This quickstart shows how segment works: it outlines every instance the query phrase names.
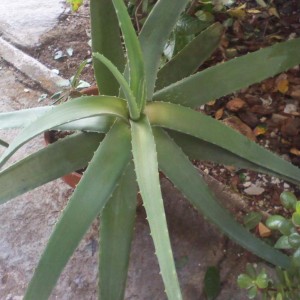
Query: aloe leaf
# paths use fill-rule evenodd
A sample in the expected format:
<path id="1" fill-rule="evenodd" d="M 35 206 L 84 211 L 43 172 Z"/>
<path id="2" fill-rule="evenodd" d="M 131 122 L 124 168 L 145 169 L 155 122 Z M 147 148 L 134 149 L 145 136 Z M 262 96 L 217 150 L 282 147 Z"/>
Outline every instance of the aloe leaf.
<path id="1" fill-rule="evenodd" d="M 58 141 L 16 163 L 0 173 L 0 205 L 11 199 L 26 192 L 55 179 L 82 168 L 86 166 L 91 159 L 103 136 L 95 133 L 79 133 L 81 134 L 72 135 Z"/>
<path id="2" fill-rule="evenodd" d="M 168 299 L 182 299 L 171 248 L 168 230 L 163 203 L 160 187 L 158 170 L 156 149 L 153 135 L 147 118 L 143 117 L 139 122 L 131 122 L 132 136 L 132 149 L 138 184 L 146 211 L 148 221 L 150 226 L 151 234 L 154 243 L 156 254 L 158 260 Z"/>
<path id="3" fill-rule="evenodd" d="M 300 63 L 300 38 L 297 38 L 265 48 L 255 52 L 228 61 L 209 68 L 168 86 L 155 93 L 152 99 L 156 100 L 177 103 L 185 106 L 196 107 L 207 102 L 218 98 L 243 88 L 245 88 L 252 84 L 260 82 L 265 79 L 287 70 Z"/>
<path id="4" fill-rule="evenodd" d="M 147 85 L 147 100 L 152 99 L 157 73 L 160 63 L 161 55 L 163 52 L 164 47 L 181 13 L 188 2 L 188 0 L 165 0 L 163 1 L 158 1 L 149 15 L 140 33 L 139 38 L 141 44 L 145 65 L 145 70 Z"/>
<path id="5" fill-rule="evenodd" d="M 271 152 L 255 143 L 231 128 L 210 117 L 186 107 L 169 103 L 157 102 L 150 102 L 146 108 L 146 113 L 152 125 L 156 125 L 191 135 L 222 148 L 251 162 L 278 174 L 278 176 L 284 176 L 290 181 L 297 182 L 299 185 L 300 169 Z"/>
<path id="6" fill-rule="evenodd" d="M 211 161 L 212 162 L 229 166 L 234 166 L 240 168 L 248 169 L 267 174 L 273 176 L 277 176 L 282 179 L 298 184 L 299 180 L 295 180 L 277 173 L 273 172 L 269 169 L 265 168 L 258 164 L 256 164 L 240 156 L 226 150 L 213 144 L 199 139 L 192 136 L 172 131 L 168 131 L 169 134 L 191 160 Z"/>
<path id="7" fill-rule="evenodd" d="M 166 64 L 160 69 L 157 75 L 156 90 L 161 89 L 190 75 L 195 72 L 204 61 L 208 59 L 218 46 L 220 41 L 223 30 L 223 27 L 219 23 L 215 23 L 202 32 L 198 35 L 182 50 L 176 55 Z"/>
<path id="8" fill-rule="evenodd" d="M 0 165 L 3 165 L 8 158 L 25 143 L 42 132 L 68 122 L 98 115 L 104 115 L 108 114 L 122 118 L 127 120 L 127 112 L 126 103 L 124 100 L 108 96 L 83 96 L 55 107 L 50 111 L 24 129 L 9 146 L 3 154 L 0 161 Z"/>
<path id="9" fill-rule="evenodd" d="M 144 62 L 141 47 L 134 29 L 129 15 L 127 9 L 123 0 L 112 0 L 115 7 L 116 12 L 123 35 L 124 40 L 127 52 L 128 64 L 129 68 L 130 80 L 130 86 L 134 96 L 136 97 L 137 105 L 141 111 L 145 105 L 146 95 L 146 88 L 144 66 Z"/>
<path id="10" fill-rule="evenodd" d="M 230 238 L 248 250 L 273 264 L 286 268 L 289 266 L 289 258 L 255 237 L 236 221 L 227 210 L 220 205 L 216 200 L 199 173 L 182 151 L 167 134 L 157 127 L 154 132 L 157 145 L 159 166 L 160 168 L 189 201 L 206 217 L 215 224 Z"/>
<path id="11" fill-rule="evenodd" d="M 90 3 L 92 46 L 92 51 L 101 53 L 111 61 L 118 68 L 121 73 L 124 69 L 125 62 L 121 39 L 119 32 L 119 27 L 117 18 L 114 7 L 111 0 L 91 0 Z M 108 70 L 102 66 L 100 62 L 94 59 L 93 63 L 98 87 L 101 93 L 101 94 L 108 95 L 117 96 L 119 92 L 119 84 Z"/>
<path id="12" fill-rule="evenodd" d="M 137 119 L 139 116 L 139 110 L 137 106 L 136 100 L 127 82 L 123 76 L 115 66 L 105 57 L 102 54 L 98 53 L 94 53 L 93 56 L 100 61 L 109 69 L 116 79 L 120 85 L 125 96 L 127 100 L 130 114 L 133 119 Z"/>
<path id="13" fill-rule="evenodd" d="M 63 212 L 63 213 L 55 227 L 53 232 L 39 262 L 25 295 L 24 300 L 47 300 L 64 267 L 92 222 L 104 207 L 107 201 L 111 196 L 131 157 L 130 132 L 124 123 L 117 122 L 112 128 L 96 151 L 86 171 Z"/>
<path id="14" fill-rule="evenodd" d="M 47 112 L 48 112 L 52 109 L 51 105 L 46 107 L 41 107 L 26 109 L 10 112 L 6 112 L 0 113 L 0 129 L 4 129 L 19 128 L 24 127 L 38 118 Z"/>
<path id="15" fill-rule="evenodd" d="M 125 291 L 130 252 L 134 229 L 134 225 L 136 210 L 137 187 L 133 164 L 130 164 L 126 172 L 119 181 L 119 185 L 114 192 L 111 198 L 103 210 L 101 215 L 100 234 L 100 250 L 99 279 L 99 299 L 114 300 L 123 300 Z"/>

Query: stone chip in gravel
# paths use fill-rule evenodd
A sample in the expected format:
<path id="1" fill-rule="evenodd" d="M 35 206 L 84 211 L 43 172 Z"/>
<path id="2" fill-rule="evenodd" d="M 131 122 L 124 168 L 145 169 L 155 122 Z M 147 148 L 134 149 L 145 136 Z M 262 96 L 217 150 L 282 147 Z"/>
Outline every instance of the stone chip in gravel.
<path id="1" fill-rule="evenodd" d="M 245 189 L 244 190 L 244 191 L 246 194 L 255 196 L 256 195 L 260 195 L 266 190 L 263 188 L 255 185 L 251 185 L 251 186 Z"/>

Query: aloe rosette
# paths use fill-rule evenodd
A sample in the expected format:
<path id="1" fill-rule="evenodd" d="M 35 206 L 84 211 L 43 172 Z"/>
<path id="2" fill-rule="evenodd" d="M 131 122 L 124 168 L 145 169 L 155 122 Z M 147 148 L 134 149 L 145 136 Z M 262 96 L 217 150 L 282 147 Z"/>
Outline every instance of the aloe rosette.
<path id="1" fill-rule="evenodd" d="M 83 167 L 87 168 L 55 227 L 26 292 L 25 299 L 47 299 L 65 265 L 94 219 L 100 214 L 101 218 L 100 236 L 99 299 L 123 299 L 125 287 L 131 242 L 133 236 L 137 191 L 141 193 L 168 299 L 182 299 L 170 243 L 159 180 L 160 169 L 195 207 L 232 239 L 250 251 L 273 264 L 286 268 L 290 264 L 288 257 L 255 237 L 239 224 L 231 214 L 219 204 L 190 160 L 207 160 L 227 165 L 233 165 L 273 175 L 299 185 L 300 170 L 296 167 L 214 119 L 195 111 L 195 107 L 289 69 L 300 62 L 300 39 L 293 39 L 217 65 L 194 74 L 200 65 L 218 46 L 223 30 L 220 24 L 213 24 L 201 33 L 167 63 L 160 68 L 161 54 L 174 25 L 187 4 L 189 0 L 162 0 L 157 2 L 148 17 L 138 37 L 135 32 L 123 0 L 90 0 L 94 66 L 97 83 L 101 91 L 100 96 L 84 96 L 56 106 L 36 108 L 0 114 L 0 128 L 25 128 L 9 146 L 2 142 L 7 147 L 1 158 L 1 167 L 23 145 L 31 139 L 49 129 L 64 130 L 75 130 L 76 133 L 46 147 L 5 169 L 0 172 L 0 200 L 1 204 L 29 190 Z M 195 55 L 198 48 L 202 49 L 199 56 Z M 15 185 L 8 185 L 12 177 Z M 123 52 L 122 40 L 127 50 Z M 123 39 L 119 34 L 120 27 Z"/>

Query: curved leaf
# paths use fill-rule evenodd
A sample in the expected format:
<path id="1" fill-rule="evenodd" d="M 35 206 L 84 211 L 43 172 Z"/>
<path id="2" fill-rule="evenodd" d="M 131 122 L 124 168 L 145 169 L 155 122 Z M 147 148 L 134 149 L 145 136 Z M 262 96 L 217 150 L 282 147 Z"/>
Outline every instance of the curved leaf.
<path id="1" fill-rule="evenodd" d="M 52 106 L 48 106 L 46 107 L 39 107 L 26 109 L 10 112 L 4 112 L 0 113 L 0 129 L 22 128 L 34 121 L 47 112 L 48 112 L 54 107 Z"/>
<path id="2" fill-rule="evenodd" d="M 254 163 L 242 157 L 211 143 L 205 141 L 186 134 L 168 130 L 169 134 L 185 153 L 189 158 L 191 160 L 211 161 L 212 162 L 229 166 L 234 166 L 238 168 L 243 168 L 271 175 L 298 184 L 299 182 L 297 178 L 297 180 L 289 178 L 281 174 L 273 172 L 269 169 L 262 166 Z"/>
<path id="3" fill-rule="evenodd" d="M 289 258 L 255 237 L 247 230 L 238 223 L 229 213 L 229 212 L 218 203 L 204 181 L 202 177 L 178 146 L 172 141 L 164 131 L 156 128 L 154 132 L 157 145 L 159 165 L 160 168 L 191 203 L 206 217 L 215 224 L 229 237 L 243 247 L 269 262 L 273 264 L 286 268 L 289 266 Z"/>
<path id="4" fill-rule="evenodd" d="M 131 243 L 133 236 L 136 211 L 137 195 L 137 187 L 133 164 L 130 164 L 125 173 L 120 180 L 119 185 L 114 192 L 111 198 L 103 210 L 101 216 L 100 232 L 99 285 L 99 299 L 114 300 L 123 300 L 125 291 L 129 260 L 130 256 Z"/>
<path id="5" fill-rule="evenodd" d="M 161 89 L 190 75 L 195 72 L 202 63 L 211 56 L 211 55 L 216 49 L 218 47 L 223 30 L 223 27 L 219 23 L 215 23 L 202 32 L 198 35 L 182 50 L 176 55 L 166 64 L 160 69 L 157 75 L 156 90 Z"/>
<path id="6" fill-rule="evenodd" d="M 128 14 L 125 4 L 123 0 L 112 0 L 117 14 L 120 26 L 123 36 L 127 52 L 130 80 L 130 87 L 137 102 L 137 105 L 141 112 L 145 104 L 146 96 L 146 87 L 144 66 L 144 62 L 141 48 L 136 34 L 129 15 Z"/>
<path id="7" fill-rule="evenodd" d="M 25 295 L 24 300 L 47 300 L 58 279 L 61 272 L 87 230 L 97 215 L 101 212 L 114 190 L 125 168 L 128 164 L 131 156 L 130 133 L 126 124 L 117 121 L 98 148 L 87 169 L 63 212 L 61 217 L 56 225 L 37 267 Z M 111 147 L 112 143 L 116 147 Z"/>
<path id="8" fill-rule="evenodd" d="M 133 119 L 137 119 L 139 116 L 139 110 L 137 106 L 136 100 L 127 82 L 123 76 L 115 66 L 105 57 L 102 54 L 98 53 L 94 53 L 93 56 L 100 61 L 109 69 L 116 79 L 120 85 L 125 96 L 127 100 L 130 114 Z"/>
<path id="9" fill-rule="evenodd" d="M 91 159 L 94 153 L 103 137 L 103 135 L 92 133 L 79 133 L 81 134 L 72 135 L 58 141 L 16 163 L 0 173 L 0 205 L 11 199 L 26 192 L 55 179 L 82 168 L 86 166 Z"/>
<path id="10" fill-rule="evenodd" d="M 121 73 L 124 69 L 125 62 L 121 38 L 119 32 L 119 26 L 114 7 L 111 0 L 90 0 L 91 29 L 92 41 L 92 51 L 101 53 L 111 61 L 118 68 Z M 119 85 L 108 69 L 102 67 L 101 63 L 94 59 L 93 61 L 97 85 L 102 95 L 108 95 L 117 96 L 119 92 Z"/>
<path id="11" fill-rule="evenodd" d="M 186 107 L 169 103 L 157 102 L 150 102 L 147 106 L 145 111 L 152 125 L 156 125 L 160 126 L 194 136 L 200 139 L 218 146 L 266 169 L 285 177 L 290 181 L 300 183 L 300 169 L 271 152 L 255 143 L 231 128 L 210 117 Z"/>
<path id="12" fill-rule="evenodd" d="M 10 156 L 11 156 L 25 143 L 39 134 L 56 126 L 76 120 L 106 114 L 116 116 L 127 120 L 127 113 L 126 102 L 123 100 L 115 97 L 105 96 L 83 96 L 55 107 L 50 111 L 24 129 L 9 146 L 3 154 L 0 161 L 0 166 L 4 164 Z"/>
<path id="13" fill-rule="evenodd" d="M 161 54 L 174 26 L 189 0 L 165 0 L 163 1 L 158 1 L 149 15 L 140 33 L 139 38 L 141 44 L 145 65 L 145 70 L 147 86 L 147 98 L 148 100 L 152 99 L 157 73 L 160 64 Z M 159 31 L 157 27 L 159 23 Z"/>
<path id="14" fill-rule="evenodd" d="M 182 299 L 171 248 L 168 230 L 160 187 L 158 170 L 156 149 L 154 140 L 150 125 L 146 117 L 144 117 L 138 122 L 131 122 L 132 134 L 132 149 L 138 184 L 146 211 L 148 221 L 150 226 L 151 234 L 154 244 L 159 264 L 167 295 L 169 299 Z"/>
<path id="15" fill-rule="evenodd" d="M 223 96 L 241 89 L 287 70 L 300 63 L 300 38 L 291 40 L 269 47 L 260 50 L 231 60 L 217 65 L 195 74 L 158 91 L 154 94 L 153 99 L 156 100 L 177 103 L 185 106 L 196 107 Z"/>

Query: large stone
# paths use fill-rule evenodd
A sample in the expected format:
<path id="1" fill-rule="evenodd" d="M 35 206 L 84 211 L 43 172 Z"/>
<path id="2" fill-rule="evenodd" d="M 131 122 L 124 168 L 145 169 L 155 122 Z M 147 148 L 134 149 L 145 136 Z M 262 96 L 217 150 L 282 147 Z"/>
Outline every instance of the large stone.
<path id="1" fill-rule="evenodd" d="M 40 1 L 32 0 L 0 0 L 0 33 L 7 39 L 13 43 L 25 47 L 32 47 L 38 44 L 40 36 L 52 28 L 56 23 L 58 18 L 64 9 L 62 0 L 38 0 Z"/>

